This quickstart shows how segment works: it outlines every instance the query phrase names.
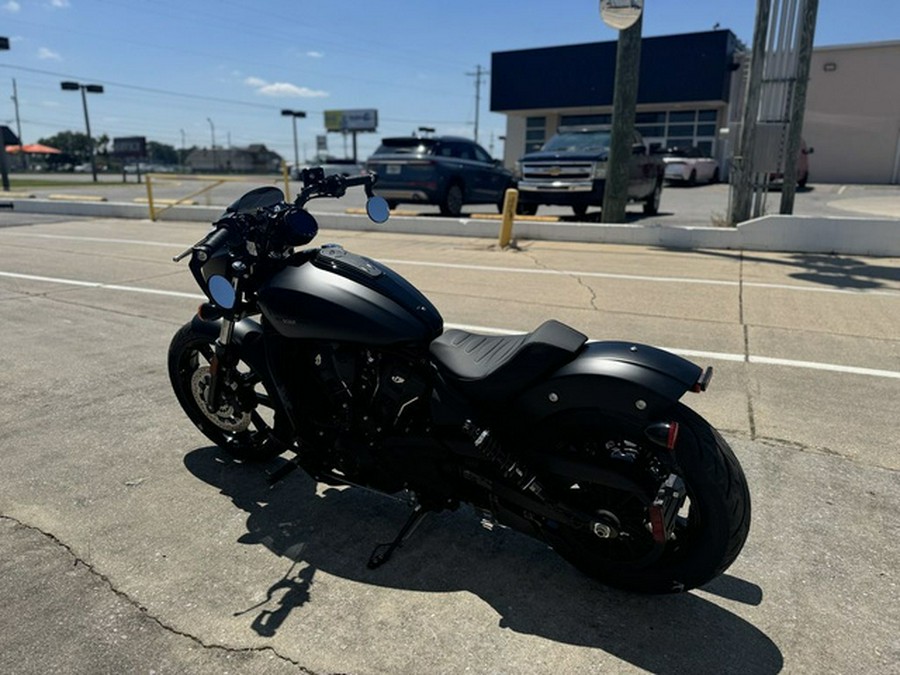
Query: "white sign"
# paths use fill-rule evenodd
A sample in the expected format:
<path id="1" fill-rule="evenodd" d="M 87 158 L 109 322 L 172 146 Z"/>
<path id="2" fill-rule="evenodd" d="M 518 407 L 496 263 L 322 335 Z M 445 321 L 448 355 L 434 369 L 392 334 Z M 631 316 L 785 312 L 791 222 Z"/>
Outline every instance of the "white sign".
<path id="1" fill-rule="evenodd" d="M 643 0 L 600 0 L 600 13 L 603 20 L 609 27 L 619 30 L 625 30 L 635 24 L 641 15 L 644 3 Z"/>

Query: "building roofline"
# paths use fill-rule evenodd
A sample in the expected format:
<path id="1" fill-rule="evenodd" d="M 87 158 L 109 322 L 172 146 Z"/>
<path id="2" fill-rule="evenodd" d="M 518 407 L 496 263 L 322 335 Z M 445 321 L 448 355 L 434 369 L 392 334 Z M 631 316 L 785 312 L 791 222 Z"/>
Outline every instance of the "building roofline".
<path id="1" fill-rule="evenodd" d="M 551 50 L 570 47 L 576 47 L 608 43 L 613 44 L 617 43 L 617 39 L 611 39 L 609 40 L 604 40 L 558 45 L 551 45 L 540 47 L 535 47 L 515 49 L 492 52 L 494 54 L 501 54 L 536 51 L 543 50 Z M 642 41 L 662 39 L 678 38 L 695 35 L 704 35 L 720 33 L 730 33 L 733 38 L 737 40 L 737 36 L 730 29 L 724 28 L 704 31 L 648 36 L 642 36 Z"/>
<path id="2" fill-rule="evenodd" d="M 891 41 L 883 41 L 864 43 L 839 44 L 832 45 L 814 46 L 813 52 L 827 51 L 850 50 L 895 47 L 900 47 L 900 40 L 893 40 Z"/>

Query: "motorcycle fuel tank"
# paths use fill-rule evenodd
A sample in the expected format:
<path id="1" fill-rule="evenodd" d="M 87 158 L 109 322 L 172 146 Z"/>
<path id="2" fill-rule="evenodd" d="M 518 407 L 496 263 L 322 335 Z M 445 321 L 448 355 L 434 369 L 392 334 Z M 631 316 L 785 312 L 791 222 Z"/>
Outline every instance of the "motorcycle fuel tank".
<path id="1" fill-rule="evenodd" d="M 398 274 L 378 262 L 350 253 L 338 245 L 324 246 L 310 255 L 301 257 L 299 264 L 291 265 L 276 274 L 259 289 L 258 296 L 261 311 L 279 333 L 289 338 L 353 342 L 384 346 L 407 343 L 429 343 L 443 331 L 443 322 L 439 312 L 420 292 Z"/>

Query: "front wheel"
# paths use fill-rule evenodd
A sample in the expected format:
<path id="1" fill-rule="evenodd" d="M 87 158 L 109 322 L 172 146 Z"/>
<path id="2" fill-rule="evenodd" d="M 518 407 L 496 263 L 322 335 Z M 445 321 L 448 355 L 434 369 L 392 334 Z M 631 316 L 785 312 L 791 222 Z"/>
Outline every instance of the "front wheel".
<path id="1" fill-rule="evenodd" d="M 657 181 L 657 182 L 651 195 L 646 200 L 643 205 L 643 213 L 646 215 L 658 215 L 661 199 L 662 185 L 662 181 Z"/>
<path id="2" fill-rule="evenodd" d="M 218 408 L 212 412 L 206 405 L 206 397 L 211 379 L 210 368 L 215 350 L 215 338 L 194 329 L 189 322 L 173 336 L 168 353 L 168 370 L 172 386 L 178 400 L 188 417 L 206 437 L 238 459 L 256 461 L 269 459 L 280 454 L 286 449 L 274 433 L 276 415 L 272 398 L 263 385 L 260 376 L 241 360 L 221 373 L 221 394 Z"/>
<path id="3" fill-rule="evenodd" d="M 545 540 L 577 568 L 609 585 L 640 592 L 665 593 L 687 590 L 704 584 L 721 574 L 737 557 L 747 537 L 750 524 L 750 496 L 744 473 L 727 443 L 713 427 L 697 414 L 679 403 L 671 416 L 680 426 L 674 453 L 675 469 L 667 468 L 658 453 L 670 453 L 649 441 L 642 434 L 620 429 L 571 428 L 553 450 L 554 454 L 595 466 L 601 471 L 612 471 L 644 489 L 643 493 L 616 489 L 592 483 L 589 477 L 578 480 L 562 479 L 556 484 L 557 495 L 579 510 L 617 525 L 618 537 L 603 538 L 593 531 L 547 520 L 542 529 Z M 650 507 L 663 478 L 675 472 L 684 484 L 670 536 L 662 543 L 654 537 Z"/>

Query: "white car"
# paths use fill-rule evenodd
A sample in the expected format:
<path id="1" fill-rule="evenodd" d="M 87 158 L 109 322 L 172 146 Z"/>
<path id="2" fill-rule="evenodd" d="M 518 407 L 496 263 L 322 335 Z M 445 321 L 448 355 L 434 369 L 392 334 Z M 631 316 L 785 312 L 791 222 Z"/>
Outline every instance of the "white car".
<path id="1" fill-rule="evenodd" d="M 695 147 L 679 148 L 675 147 L 667 150 L 662 158 L 665 165 L 665 180 L 670 183 L 693 185 L 700 183 L 717 183 L 720 178 L 719 168 L 716 160 L 706 155 L 699 149 Z"/>

